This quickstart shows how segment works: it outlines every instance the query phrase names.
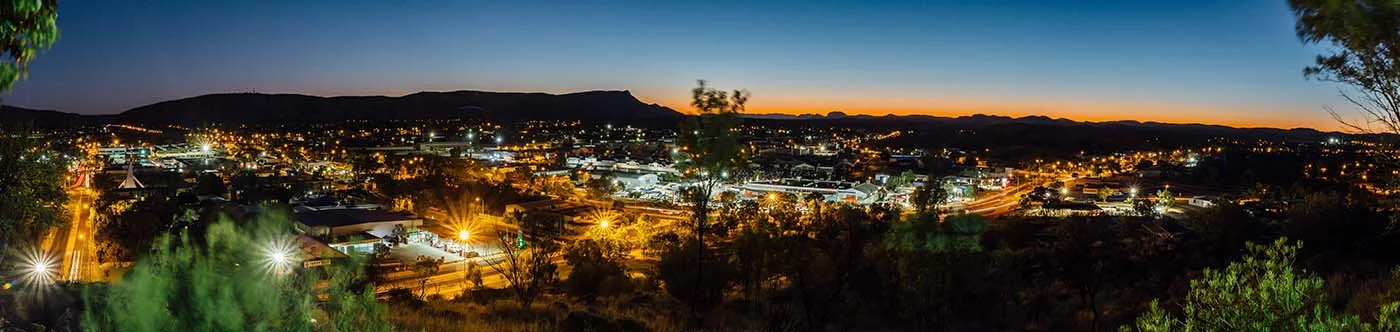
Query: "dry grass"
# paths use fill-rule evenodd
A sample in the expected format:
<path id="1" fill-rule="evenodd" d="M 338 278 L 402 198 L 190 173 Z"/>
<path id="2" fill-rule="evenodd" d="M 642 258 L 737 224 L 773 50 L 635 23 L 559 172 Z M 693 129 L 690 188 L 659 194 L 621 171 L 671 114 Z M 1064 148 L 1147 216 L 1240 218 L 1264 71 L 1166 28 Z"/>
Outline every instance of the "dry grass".
<path id="1" fill-rule="evenodd" d="M 647 295 L 630 296 L 601 299 L 592 306 L 584 305 L 560 296 L 543 297 L 527 309 L 511 298 L 456 300 L 401 302 L 389 303 L 390 318 L 399 331 L 559 331 L 567 329 L 566 321 L 571 314 L 601 318 L 613 324 L 623 324 L 641 327 L 648 331 L 682 331 L 682 322 L 675 317 L 685 317 L 675 308 L 684 308 L 678 304 L 666 302 Z"/>

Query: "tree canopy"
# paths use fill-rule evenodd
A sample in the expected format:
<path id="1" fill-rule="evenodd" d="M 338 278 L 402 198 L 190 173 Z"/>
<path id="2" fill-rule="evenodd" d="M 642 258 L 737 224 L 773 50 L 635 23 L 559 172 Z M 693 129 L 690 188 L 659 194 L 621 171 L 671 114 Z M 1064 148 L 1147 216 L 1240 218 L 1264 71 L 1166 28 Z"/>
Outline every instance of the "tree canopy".
<path id="1" fill-rule="evenodd" d="M 1379 325 L 1363 323 L 1356 315 L 1334 313 L 1327 304 L 1321 278 L 1295 268 L 1293 263 L 1302 245 L 1281 238 L 1268 245 L 1248 243 L 1246 256 L 1222 269 L 1206 269 L 1200 277 L 1190 281 L 1191 288 L 1179 315 L 1170 314 L 1155 301 L 1149 304 L 1148 312 L 1137 319 L 1132 329 L 1124 326 L 1123 330 L 1156 331 L 1268 331 L 1272 330 L 1327 331 L 1393 330 L 1396 303 L 1383 306 Z"/>
<path id="2" fill-rule="evenodd" d="M 60 154 L 44 149 L 38 141 L 29 137 L 28 133 L 0 131 L 0 189 L 0 211 L 0 250 L 11 249 L 13 245 L 34 240 L 43 231 L 63 222 L 63 207 L 67 199 L 63 185 L 68 160 Z"/>
<path id="3" fill-rule="evenodd" d="M 227 219 L 212 224 L 203 237 L 184 232 L 161 237 L 149 253 L 142 257 L 120 281 L 105 286 L 93 285 L 85 293 L 86 310 L 82 320 L 83 329 L 95 331 L 387 331 L 391 329 L 371 287 L 357 288 L 358 260 L 336 262 L 321 273 L 301 268 L 301 252 L 289 230 L 288 219 L 279 215 L 264 215 L 242 228 Z"/>
<path id="4" fill-rule="evenodd" d="M 1342 93 L 1344 97 L 1372 120 L 1391 133 L 1400 132 L 1400 1 L 1390 0 L 1290 0 L 1289 3 L 1297 19 L 1295 28 L 1297 35 L 1306 43 L 1330 45 L 1328 53 L 1317 56 L 1314 66 L 1304 68 L 1305 77 L 1349 85 L 1354 91 Z M 1370 125 L 1341 121 L 1354 129 L 1371 132 Z M 1332 114 L 1341 120 L 1337 112 Z"/>
<path id="5" fill-rule="evenodd" d="M 12 88 L 15 83 L 27 74 L 29 62 L 35 58 L 38 53 L 51 47 L 59 37 L 60 31 L 57 25 L 57 0 L 6 0 L 0 7 L 0 43 L 0 53 L 4 54 L 0 61 L 0 91 L 6 91 Z"/>

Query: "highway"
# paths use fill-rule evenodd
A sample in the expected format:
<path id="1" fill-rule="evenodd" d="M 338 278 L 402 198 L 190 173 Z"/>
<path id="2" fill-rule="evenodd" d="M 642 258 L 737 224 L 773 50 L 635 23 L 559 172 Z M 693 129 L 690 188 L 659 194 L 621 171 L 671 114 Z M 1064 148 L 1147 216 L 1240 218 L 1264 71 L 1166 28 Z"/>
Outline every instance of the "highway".
<path id="1" fill-rule="evenodd" d="M 55 236 L 63 240 L 52 242 L 53 247 L 47 248 L 49 253 L 62 256 L 59 260 L 59 279 L 67 281 L 85 281 L 94 280 L 97 275 L 96 244 L 94 240 L 96 228 L 95 221 L 94 195 L 82 189 L 70 191 L 69 202 L 66 207 L 71 218 L 67 224 L 57 229 Z"/>
<path id="2" fill-rule="evenodd" d="M 1020 200 L 1022 196 L 1031 192 L 1034 188 L 1046 184 L 1042 181 L 1028 182 L 1018 185 L 1006 188 L 1001 191 L 979 198 L 971 202 L 960 205 L 953 205 L 969 213 L 975 213 L 980 214 L 986 217 L 992 218 L 1012 212 L 1020 207 Z"/>

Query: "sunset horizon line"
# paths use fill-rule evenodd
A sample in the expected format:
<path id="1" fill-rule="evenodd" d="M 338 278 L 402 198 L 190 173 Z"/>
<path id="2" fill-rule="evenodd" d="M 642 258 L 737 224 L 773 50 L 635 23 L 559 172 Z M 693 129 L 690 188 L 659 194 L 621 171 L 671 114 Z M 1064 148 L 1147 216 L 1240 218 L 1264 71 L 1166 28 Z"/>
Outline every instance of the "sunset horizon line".
<path id="1" fill-rule="evenodd" d="M 922 116 L 952 118 L 978 116 L 996 116 L 1017 119 L 1029 117 L 1044 117 L 1056 120 L 1066 120 L 1085 123 L 1133 122 L 1178 125 L 1207 125 L 1246 129 L 1258 128 L 1288 130 L 1297 129 L 1308 129 L 1326 132 L 1355 133 L 1344 128 L 1325 129 L 1321 124 L 1303 124 L 1298 121 L 1270 124 L 1242 119 L 1235 121 L 1208 121 L 1182 119 L 1194 115 L 1179 111 L 1171 111 L 1170 105 L 1158 105 L 1151 107 L 1158 111 L 1167 110 L 1169 116 L 1136 117 L 1118 116 L 1119 111 L 1093 112 L 1090 107 L 1081 107 L 1032 103 L 1028 104 L 995 106 L 991 105 L 970 106 L 965 102 L 947 102 L 954 107 L 836 107 L 826 108 L 809 104 L 792 108 L 778 105 L 764 105 L 763 100 L 757 100 L 745 110 L 744 115 L 787 115 L 794 116 L 811 115 L 826 116 L 834 112 L 840 112 L 848 116 L 896 117 L 911 116 Z M 323 98 L 346 97 L 382 97 L 399 98 L 421 93 L 445 93 L 469 91 L 499 93 L 538 93 L 560 95 L 595 92 L 623 92 L 635 97 L 639 103 L 664 107 L 689 116 L 696 113 L 688 103 L 678 102 L 673 98 L 657 98 L 638 93 L 637 89 L 585 89 L 565 92 L 552 89 L 525 89 L 498 90 L 474 88 L 411 91 L 383 91 L 379 92 L 357 91 L 342 93 L 328 93 L 305 91 L 283 91 L 279 92 L 250 90 L 200 93 L 183 97 L 166 98 L 110 112 L 91 113 L 77 112 L 47 107 L 34 107 L 7 103 L 3 105 L 39 111 L 52 111 L 89 116 L 115 115 L 139 108 L 166 102 L 212 95 L 239 94 L 302 95 Z M 1104 114 L 1068 114 L 1055 108 L 1063 109 L 1070 108 L 1088 110 L 1084 112 Z M 1335 120 L 1327 120 L 1326 124 L 1341 127 Z"/>

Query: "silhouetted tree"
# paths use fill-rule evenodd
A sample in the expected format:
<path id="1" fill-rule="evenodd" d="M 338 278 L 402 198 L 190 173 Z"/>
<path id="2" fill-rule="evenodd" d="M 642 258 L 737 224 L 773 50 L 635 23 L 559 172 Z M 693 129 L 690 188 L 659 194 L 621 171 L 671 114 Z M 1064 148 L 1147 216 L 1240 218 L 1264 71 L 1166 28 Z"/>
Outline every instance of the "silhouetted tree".
<path id="1" fill-rule="evenodd" d="M 496 245 L 501 249 L 502 257 L 488 265 L 506 280 L 509 288 L 523 307 L 528 308 L 545 288 L 553 284 L 556 278 L 557 266 L 551 261 L 558 246 L 552 241 L 534 241 L 523 247 L 518 245 L 517 234 L 509 232 L 498 232 L 495 237 Z"/>
<path id="2" fill-rule="evenodd" d="M 687 174 L 696 184 L 689 192 L 689 199 L 692 205 L 693 231 L 696 242 L 691 248 L 698 251 L 694 256 L 696 267 L 695 272 L 698 280 L 694 286 L 701 287 L 711 284 L 703 281 L 704 265 L 709 255 L 704 253 L 707 245 L 704 239 L 708 227 L 711 200 L 717 187 L 728 179 L 729 172 L 742 165 L 744 152 L 735 132 L 749 97 L 746 91 L 736 90 L 731 93 L 707 87 L 705 80 L 700 80 L 692 91 L 692 105 L 698 114 L 687 119 L 680 127 L 680 143 L 686 155 Z M 693 293 L 706 294 L 705 290 L 697 289 Z M 696 300 L 709 300 L 704 296 L 696 296 Z M 693 308 L 700 303 L 692 303 Z"/>
<path id="3" fill-rule="evenodd" d="M 198 196 L 221 196 L 227 193 L 228 189 L 223 180 L 217 175 L 213 173 L 202 173 L 197 179 L 195 191 Z"/>
<path id="4" fill-rule="evenodd" d="M 659 279 L 663 281 L 668 294 L 680 301 L 691 304 L 691 308 L 695 318 L 702 317 L 723 300 L 723 291 L 729 286 L 733 273 L 731 267 L 724 262 L 712 259 L 705 267 L 707 269 L 703 275 L 695 270 L 700 267 L 701 254 L 710 254 L 710 251 L 701 251 L 694 247 L 701 245 L 692 237 L 679 246 L 671 248 L 662 254 L 657 266 Z"/>
<path id="5" fill-rule="evenodd" d="M 1125 240 L 1125 233 L 1120 226 L 1103 219 L 1072 218 L 1062 222 L 1053 229 L 1056 239 L 1048 250 L 1049 262 L 1054 274 L 1075 290 L 1085 310 L 1089 310 L 1091 319 L 1090 330 L 1099 330 L 1101 312 L 1099 297 L 1103 290 L 1115 284 L 1129 267 L 1129 249 L 1119 242 Z"/>
<path id="6" fill-rule="evenodd" d="M 1305 43 L 1326 45 L 1329 53 L 1316 57 L 1316 64 L 1304 70 L 1305 77 L 1348 85 L 1353 89 L 1343 91 L 1342 95 L 1368 117 L 1366 124 L 1343 120 L 1338 112 L 1328 109 L 1338 121 L 1356 130 L 1369 132 L 1373 130 L 1368 124 L 1375 123 L 1381 125 L 1384 132 L 1400 133 L 1400 4 L 1392 0 L 1365 0 L 1347 1 L 1325 0 L 1290 0 L 1289 3 L 1296 17 L 1296 33 Z"/>
<path id="7" fill-rule="evenodd" d="M 1362 199 L 1349 199 L 1339 194 L 1326 192 L 1309 194 L 1301 204 L 1296 205 L 1289 210 L 1287 221 L 1283 228 L 1284 235 L 1290 238 L 1300 240 L 1308 246 L 1302 251 L 1306 253 L 1331 252 L 1353 256 L 1359 251 L 1375 248 L 1380 237 L 1386 233 L 1389 222 L 1388 218 L 1378 212 L 1376 207 Z"/>
<path id="8" fill-rule="evenodd" d="M 576 241 L 564 249 L 565 260 L 572 267 L 572 271 L 563 283 L 566 293 L 587 303 L 593 303 L 598 296 L 604 296 L 616 294 L 630 290 L 630 282 L 616 256 L 605 253 L 605 249 L 597 242 L 587 239 Z"/>
<path id="9" fill-rule="evenodd" d="M 948 197 L 948 193 L 942 186 L 940 181 L 930 180 L 914 190 L 910 197 L 910 202 L 917 214 L 928 213 L 936 213 L 941 205 Z"/>
<path id="10" fill-rule="evenodd" d="M 1259 235 L 1261 231 L 1262 224 L 1252 217 L 1239 206 L 1232 203 L 1222 202 L 1216 206 L 1193 212 L 1189 214 L 1191 228 L 1195 233 L 1203 246 L 1205 257 L 1214 258 L 1224 258 L 1231 257 L 1240 252 L 1246 242 Z"/>

